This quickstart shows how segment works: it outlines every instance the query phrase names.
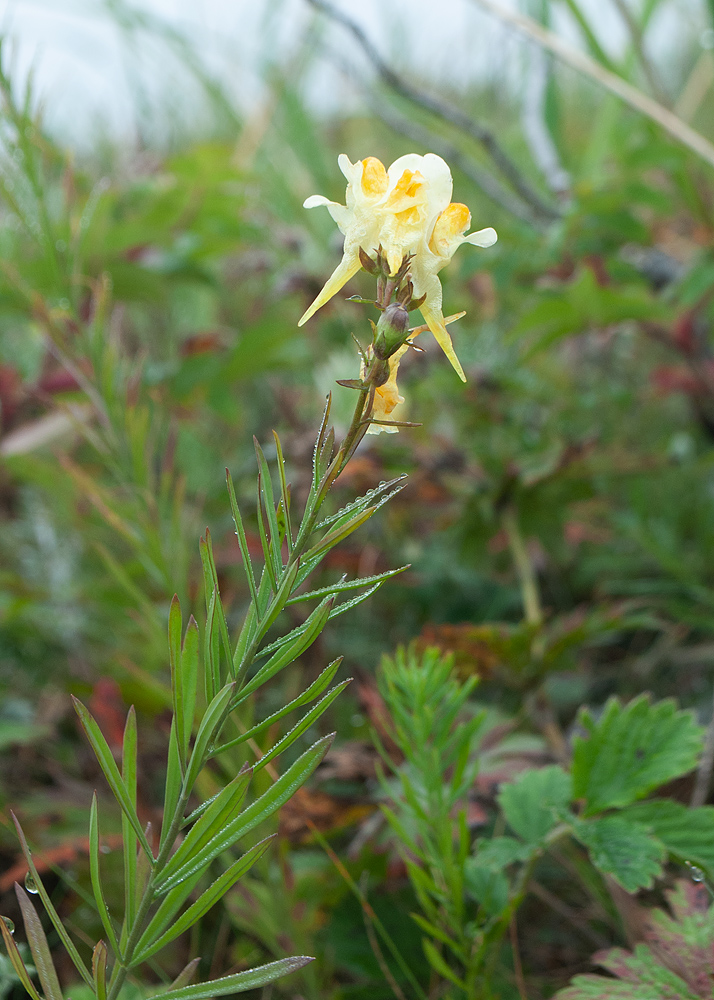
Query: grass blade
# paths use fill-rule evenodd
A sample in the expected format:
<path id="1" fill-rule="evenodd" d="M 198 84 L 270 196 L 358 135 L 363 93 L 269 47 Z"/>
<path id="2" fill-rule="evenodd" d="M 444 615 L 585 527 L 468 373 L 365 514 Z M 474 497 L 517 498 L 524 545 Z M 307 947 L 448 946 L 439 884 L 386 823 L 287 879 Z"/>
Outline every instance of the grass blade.
<path id="1" fill-rule="evenodd" d="M 125 908 L 121 937 L 122 947 L 128 934 L 128 929 L 133 923 L 135 915 L 137 840 L 131 824 L 126 815 L 122 811 L 122 831 Z M 128 713 L 124 731 L 122 757 L 122 775 L 132 806 L 136 809 L 137 773 L 137 729 L 135 708 L 131 706 Z"/>

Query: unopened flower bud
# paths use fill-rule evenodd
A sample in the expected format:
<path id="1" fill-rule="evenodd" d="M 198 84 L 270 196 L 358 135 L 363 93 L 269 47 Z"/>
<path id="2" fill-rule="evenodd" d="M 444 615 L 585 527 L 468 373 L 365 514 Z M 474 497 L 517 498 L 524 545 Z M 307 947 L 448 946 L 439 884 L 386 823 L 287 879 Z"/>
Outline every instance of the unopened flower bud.
<path id="1" fill-rule="evenodd" d="M 387 359 L 404 344 L 409 332 L 409 315 L 404 306 L 397 303 L 392 303 L 384 309 L 376 327 L 373 348 L 375 356 L 381 359 Z"/>

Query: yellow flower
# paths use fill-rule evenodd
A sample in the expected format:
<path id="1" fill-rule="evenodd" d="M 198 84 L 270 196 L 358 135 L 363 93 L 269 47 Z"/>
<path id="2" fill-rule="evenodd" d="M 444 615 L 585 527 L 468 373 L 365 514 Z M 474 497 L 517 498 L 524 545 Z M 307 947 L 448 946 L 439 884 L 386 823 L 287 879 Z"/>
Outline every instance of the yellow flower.
<path id="1" fill-rule="evenodd" d="M 397 406 L 404 403 L 404 398 L 399 393 L 396 380 L 400 359 L 407 350 L 409 345 L 404 343 L 388 360 L 389 368 L 389 378 L 385 384 L 376 388 L 373 405 L 372 416 L 373 420 L 384 420 L 395 419 L 394 412 Z M 398 427 L 372 423 L 367 430 L 367 434 L 392 433 L 398 433 Z M 364 376 L 364 366 L 361 374 Z"/>
<path id="2" fill-rule="evenodd" d="M 445 325 L 442 309 L 442 291 L 438 273 L 451 259 L 456 250 L 463 243 L 487 247 L 496 242 L 497 234 L 491 227 L 465 236 L 471 220 L 470 211 L 463 205 L 450 202 L 453 185 L 449 166 L 436 154 L 408 154 L 399 158 L 386 170 L 380 160 L 370 157 L 353 165 L 343 153 L 337 162 L 348 181 L 345 207 L 316 194 L 304 202 L 306 209 L 325 205 L 345 237 L 343 258 L 317 297 L 299 321 L 300 327 L 360 270 L 359 248 L 370 254 L 381 245 L 391 273 L 395 274 L 406 255 L 412 255 L 411 274 L 415 298 L 427 295 L 420 310 L 428 327 L 461 378 L 466 380 Z"/>

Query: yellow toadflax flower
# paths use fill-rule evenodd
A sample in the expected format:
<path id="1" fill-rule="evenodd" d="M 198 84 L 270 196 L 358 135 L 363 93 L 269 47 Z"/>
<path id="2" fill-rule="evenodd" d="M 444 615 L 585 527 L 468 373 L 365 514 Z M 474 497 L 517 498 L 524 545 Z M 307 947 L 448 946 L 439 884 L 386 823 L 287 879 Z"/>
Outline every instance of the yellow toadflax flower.
<path id="1" fill-rule="evenodd" d="M 450 169 L 443 159 L 434 154 L 408 154 L 397 159 L 387 170 L 378 159 L 371 157 L 353 164 L 343 153 L 337 162 L 348 181 L 345 206 L 318 195 L 311 196 L 303 203 L 306 209 L 325 205 L 345 237 L 343 258 L 317 297 L 299 321 L 300 327 L 361 269 L 359 249 L 371 255 L 380 245 L 392 275 L 396 274 L 405 256 L 412 256 L 411 273 L 415 299 L 427 295 L 420 310 L 427 325 L 460 377 L 466 380 L 444 323 L 441 284 L 437 275 L 463 242 L 487 248 L 496 242 L 497 234 L 491 227 L 465 236 L 471 220 L 467 206 L 450 202 L 453 185 Z"/>

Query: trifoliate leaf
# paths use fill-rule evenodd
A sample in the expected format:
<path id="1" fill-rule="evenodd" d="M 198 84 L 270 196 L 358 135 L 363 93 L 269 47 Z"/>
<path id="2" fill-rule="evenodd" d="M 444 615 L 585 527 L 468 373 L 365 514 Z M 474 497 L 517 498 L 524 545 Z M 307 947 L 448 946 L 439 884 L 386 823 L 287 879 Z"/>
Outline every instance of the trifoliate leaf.
<path id="1" fill-rule="evenodd" d="M 711 875 L 714 875 L 714 807 L 710 806 L 692 809 L 676 801 L 654 799 L 632 805 L 622 812 L 621 816 L 646 828 L 664 844 L 669 853 L 682 861 L 687 861 L 704 869 Z"/>
<path id="2" fill-rule="evenodd" d="M 661 841 L 651 836 L 644 827 L 617 816 L 608 817 L 587 821 L 577 821 L 574 826 L 574 835 L 587 848 L 593 865 L 604 874 L 610 874 L 628 892 L 650 887 L 662 871 L 661 865 L 665 857 L 665 848 Z"/>
<path id="3" fill-rule="evenodd" d="M 633 955 L 621 949 L 612 949 L 597 962 L 619 972 L 624 977 L 620 980 L 597 975 L 577 975 L 570 986 L 557 992 L 554 1000 L 699 1000 L 698 995 L 691 992 L 681 978 L 663 966 L 658 964 L 646 946 L 638 944 Z"/>
<path id="4" fill-rule="evenodd" d="M 499 803 L 510 826 L 520 837 L 530 843 L 541 842 L 559 821 L 559 816 L 568 806 L 572 798 L 571 777 L 558 766 L 553 766 L 525 771 L 512 783 L 502 786 L 499 796 Z"/>
<path id="5" fill-rule="evenodd" d="M 610 808 L 626 806 L 667 782 L 693 769 L 696 765 L 701 748 L 703 729 L 695 723 L 692 713 L 678 710 L 673 700 L 667 700 L 652 704 L 644 694 L 624 706 L 615 697 L 608 702 L 600 719 L 596 722 L 585 709 L 578 719 L 586 733 L 585 737 L 576 737 L 572 768 L 574 797 L 586 799 L 585 816 Z"/>

